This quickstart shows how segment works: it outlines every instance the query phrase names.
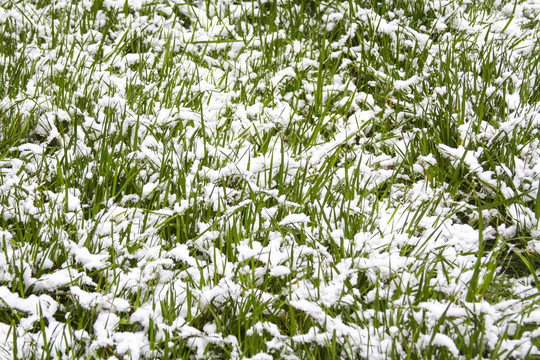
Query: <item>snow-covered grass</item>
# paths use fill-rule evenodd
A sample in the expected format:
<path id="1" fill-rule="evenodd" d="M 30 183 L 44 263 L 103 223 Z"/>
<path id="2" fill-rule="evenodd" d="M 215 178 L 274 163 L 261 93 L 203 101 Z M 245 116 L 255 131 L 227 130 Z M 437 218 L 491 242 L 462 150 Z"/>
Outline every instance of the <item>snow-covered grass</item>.
<path id="1" fill-rule="evenodd" d="M 403 359 L 540 358 L 540 285 L 538 267 L 540 263 L 540 68 L 540 4 L 539 0 L 493 1 L 452 0 L 246 1 L 134 0 L 30 1 L 0 0 L 0 358 L 235 359 Z"/>

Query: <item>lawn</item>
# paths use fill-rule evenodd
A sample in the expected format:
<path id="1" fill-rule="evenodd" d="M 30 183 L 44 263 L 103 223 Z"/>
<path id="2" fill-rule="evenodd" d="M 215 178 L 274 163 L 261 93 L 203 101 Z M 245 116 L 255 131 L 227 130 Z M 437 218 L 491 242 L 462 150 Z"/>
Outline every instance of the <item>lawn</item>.
<path id="1" fill-rule="evenodd" d="M 540 0 L 348 0 L 206 0 L 0 1 L 0 359 L 540 359 Z"/>

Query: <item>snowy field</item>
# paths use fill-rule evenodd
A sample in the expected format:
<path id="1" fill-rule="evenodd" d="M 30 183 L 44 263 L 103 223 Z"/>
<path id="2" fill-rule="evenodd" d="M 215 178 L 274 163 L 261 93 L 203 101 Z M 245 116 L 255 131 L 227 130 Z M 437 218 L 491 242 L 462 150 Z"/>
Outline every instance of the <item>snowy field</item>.
<path id="1" fill-rule="evenodd" d="M 407 0 L 249 1 L 132 0 L 34 1 L 0 0 L 0 359 L 455 359 L 540 359 L 540 195 L 540 1 Z"/>

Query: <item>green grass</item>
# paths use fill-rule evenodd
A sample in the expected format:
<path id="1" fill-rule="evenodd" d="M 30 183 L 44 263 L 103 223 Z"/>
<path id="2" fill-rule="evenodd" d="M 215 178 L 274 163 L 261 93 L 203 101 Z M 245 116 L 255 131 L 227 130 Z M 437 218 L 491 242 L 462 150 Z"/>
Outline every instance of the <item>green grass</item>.
<path id="1" fill-rule="evenodd" d="M 205 359 L 378 359 L 536 359 L 540 357 L 539 283 L 540 245 L 540 150 L 539 9 L 536 1 L 295 1 L 61 2 L 0 0 L 0 344 L 0 359 Z"/>

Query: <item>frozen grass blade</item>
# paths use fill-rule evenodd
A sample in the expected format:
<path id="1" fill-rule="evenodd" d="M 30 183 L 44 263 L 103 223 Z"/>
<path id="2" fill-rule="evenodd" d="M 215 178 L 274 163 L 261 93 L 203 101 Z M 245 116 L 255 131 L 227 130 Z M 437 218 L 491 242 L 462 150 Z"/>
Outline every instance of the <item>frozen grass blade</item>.
<path id="1" fill-rule="evenodd" d="M 539 183 L 535 204 L 535 218 L 538 220 L 536 221 L 540 221 L 540 181 Z"/>

